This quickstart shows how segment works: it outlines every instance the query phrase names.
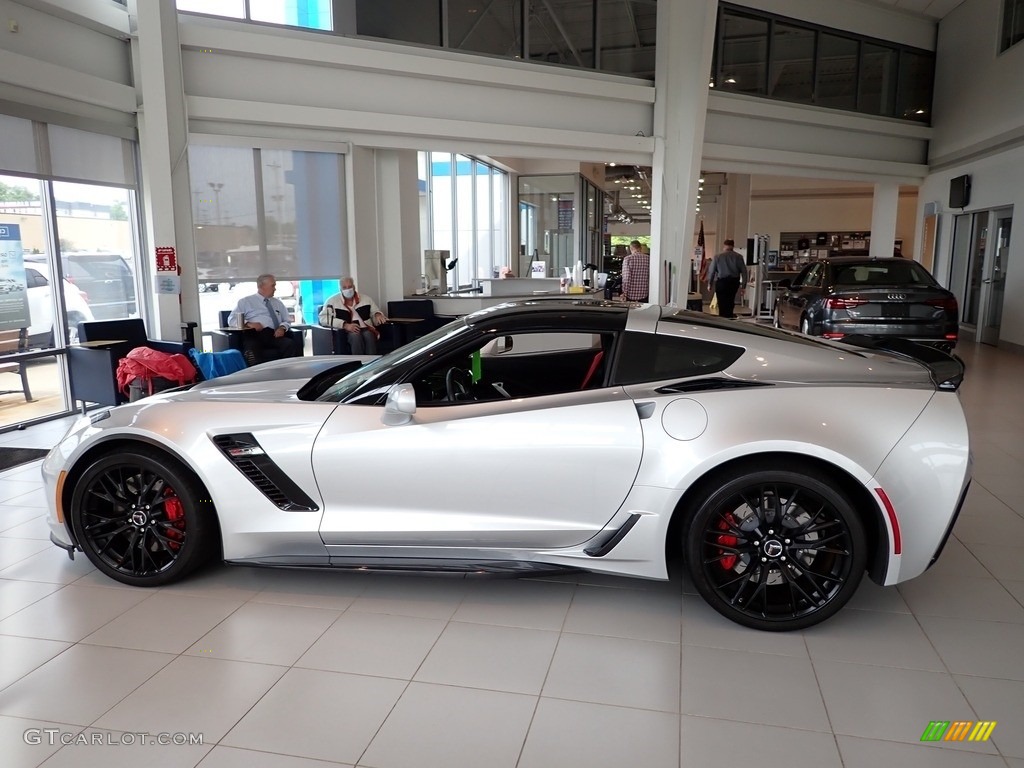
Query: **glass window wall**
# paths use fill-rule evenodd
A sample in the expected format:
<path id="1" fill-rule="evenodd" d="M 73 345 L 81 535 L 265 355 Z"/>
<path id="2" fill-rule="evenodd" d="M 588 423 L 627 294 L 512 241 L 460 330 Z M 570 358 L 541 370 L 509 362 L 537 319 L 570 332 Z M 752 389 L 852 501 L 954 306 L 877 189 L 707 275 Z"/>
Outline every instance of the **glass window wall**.
<path id="1" fill-rule="evenodd" d="M 649 79 L 654 79 L 657 0 L 427 0 L 349 0 L 345 3 L 329 0 L 176 0 L 177 10 L 251 21 L 256 21 L 408 43 L 563 66 L 598 70 Z M 340 20 L 332 17 L 332 6 L 338 5 Z"/>
<path id="2" fill-rule="evenodd" d="M 176 6 L 179 11 L 195 12 L 210 15 L 290 26 L 321 30 L 333 30 L 332 7 L 332 0 L 176 0 Z"/>
<path id="3" fill-rule="evenodd" d="M 508 179 L 504 172 L 475 158 L 447 153 L 420 153 L 421 215 L 423 249 L 448 250 L 457 261 L 448 279 L 449 288 L 472 287 L 477 280 L 498 277 L 502 267 L 514 267 L 509 259 L 508 222 Z"/>
<path id="4" fill-rule="evenodd" d="M 1002 31 L 1000 45 L 1000 50 L 1004 51 L 1023 40 L 1024 40 L 1024 0 L 1003 0 Z"/>
<path id="5" fill-rule="evenodd" d="M 350 267 L 345 229 L 344 157 L 333 153 L 194 145 L 189 147 L 189 165 L 192 188 L 194 232 L 200 295 L 200 324 L 206 331 L 221 326 L 219 312 L 233 309 L 239 298 L 255 292 L 255 279 L 262 273 L 273 273 L 278 279 L 277 293 L 297 323 L 313 323 L 324 300 L 337 291 L 340 278 L 349 274 Z"/>
<path id="6" fill-rule="evenodd" d="M 720 8 L 711 85 L 715 89 L 922 122 L 929 122 L 934 74 L 934 53 L 852 34 L 741 7 L 722 4 Z"/>

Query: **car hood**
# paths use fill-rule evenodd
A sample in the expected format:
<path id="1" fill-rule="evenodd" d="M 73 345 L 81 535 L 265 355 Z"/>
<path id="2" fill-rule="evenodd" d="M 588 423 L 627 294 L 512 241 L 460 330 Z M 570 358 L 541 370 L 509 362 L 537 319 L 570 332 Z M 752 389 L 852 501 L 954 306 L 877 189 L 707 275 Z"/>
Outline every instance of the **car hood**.
<path id="1" fill-rule="evenodd" d="M 285 359 L 265 363 L 225 376 L 201 382 L 189 388 L 157 395 L 147 400 L 158 398 L 163 401 L 195 402 L 202 401 L 259 402 L 282 402 L 296 399 L 296 394 L 305 384 L 318 375 L 354 368 L 379 356 L 332 355 Z"/>

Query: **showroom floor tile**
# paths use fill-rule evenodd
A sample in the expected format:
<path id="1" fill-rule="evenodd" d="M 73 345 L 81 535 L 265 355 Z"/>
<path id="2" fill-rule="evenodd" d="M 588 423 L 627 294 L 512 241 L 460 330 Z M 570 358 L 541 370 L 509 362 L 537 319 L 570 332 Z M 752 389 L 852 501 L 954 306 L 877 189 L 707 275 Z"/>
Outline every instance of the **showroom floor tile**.
<path id="1" fill-rule="evenodd" d="M 822 626 L 789 634 L 758 633 L 731 624 L 701 601 L 684 575 L 665 583 L 580 573 L 533 580 L 478 580 L 213 567 L 180 584 L 150 591 L 124 587 L 48 544 L 38 462 L 0 473 L 0 764 L 5 768 L 141 765 L 192 768 L 308 768 L 342 766 L 369 768 L 611 766 L 702 768 L 709 765 L 872 768 L 1024 768 L 1024 469 L 1024 408 L 1017 394 L 1024 372 L 1024 356 L 964 344 L 969 373 L 960 392 L 971 427 L 976 475 L 965 508 L 943 556 L 928 573 L 897 588 L 881 588 L 866 580 L 848 607 Z M 930 720 L 997 720 L 988 743 L 919 741 Z M 69 421 L 0 434 L 0 445 L 52 447 Z M 202 744 L 126 745 L 140 732 L 202 734 Z"/>

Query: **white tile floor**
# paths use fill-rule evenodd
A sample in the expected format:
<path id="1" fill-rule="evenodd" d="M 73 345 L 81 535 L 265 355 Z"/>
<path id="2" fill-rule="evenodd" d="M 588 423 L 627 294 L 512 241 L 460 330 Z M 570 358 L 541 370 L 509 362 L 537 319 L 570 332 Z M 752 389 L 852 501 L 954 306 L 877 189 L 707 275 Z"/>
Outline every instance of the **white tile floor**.
<path id="1" fill-rule="evenodd" d="M 962 346 L 970 371 L 961 392 L 971 425 L 977 474 L 966 507 L 943 557 L 928 574 L 895 590 L 864 583 L 851 605 L 824 625 L 801 633 L 767 634 L 738 628 L 711 611 L 684 582 L 664 584 L 586 575 L 542 581 L 468 581 L 447 578 L 366 576 L 215 567 L 183 583 L 156 591 L 122 588 L 94 571 L 83 556 L 72 562 L 48 542 L 37 464 L 0 473 L 0 765 L 294 768 L 342 764 L 377 768 L 707 766 L 857 767 L 1024 768 L 1024 404 L 1019 396 L 1024 357 L 983 347 Z M 929 720 L 998 720 L 991 742 L 923 745 L 918 741 Z M 0 444 L 50 447 L 66 426 L 54 423 L 0 436 Z M 202 733 L 203 745 L 138 746 L 115 743 L 139 733 Z M 100 740 L 100 744 L 27 744 L 24 734 L 47 728 Z"/>

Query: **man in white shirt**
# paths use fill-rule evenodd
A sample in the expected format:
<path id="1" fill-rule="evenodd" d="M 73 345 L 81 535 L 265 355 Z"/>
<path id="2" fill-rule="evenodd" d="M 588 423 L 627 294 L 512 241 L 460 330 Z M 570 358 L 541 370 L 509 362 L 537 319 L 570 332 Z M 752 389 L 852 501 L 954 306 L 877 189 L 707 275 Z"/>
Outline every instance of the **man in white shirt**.
<path id="1" fill-rule="evenodd" d="M 274 296 L 276 289 L 276 280 L 273 274 L 262 274 L 257 279 L 257 293 L 241 298 L 229 318 L 229 324 L 233 327 L 239 327 L 239 319 L 246 330 L 242 335 L 244 356 L 250 364 L 276 359 L 301 355 L 301 349 L 287 333 L 290 327 L 287 310 L 282 302 Z"/>

